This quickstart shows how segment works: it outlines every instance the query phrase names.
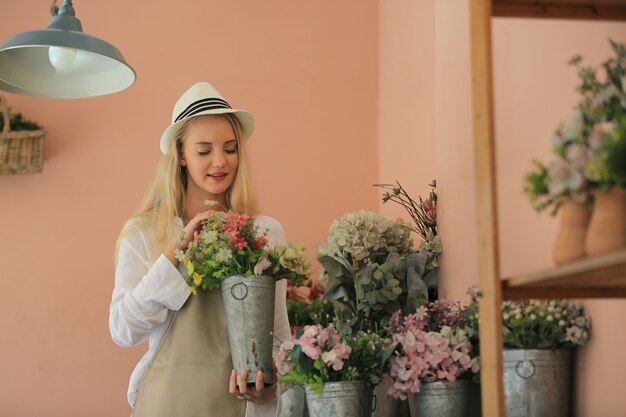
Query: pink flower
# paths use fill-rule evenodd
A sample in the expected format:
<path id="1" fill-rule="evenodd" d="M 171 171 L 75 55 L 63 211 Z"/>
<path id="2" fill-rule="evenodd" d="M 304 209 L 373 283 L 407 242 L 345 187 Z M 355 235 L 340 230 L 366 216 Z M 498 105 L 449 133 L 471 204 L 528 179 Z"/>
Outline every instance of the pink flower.
<path id="1" fill-rule="evenodd" d="M 320 334 L 321 326 L 317 325 L 310 326 L 305 326 L 302 336 L 297 340 L 302 349 L 303 353 L 312 359 L 316 360 L 321 356 L 322 350 L 318 338 Z"/>
<path id="2" fill-rule="evenodd" d="M 459 376 L 467 370 L 478 371 L 477 360 L 472 360 L 469 355 L 473 348 L 463 333 L 457 334 L 451 333 L 449 337 L 444 337 L 440 332 L 426 331 L 409 327 L 401 330 L 392 337 L 401 347 L 401 351 L 390 358 L 390 371 L 385 376 L 385 380 L 392 383 L 388 393 L 395 398 L 405 398 L 408 392 L 418 392 L 422 382 L 430 382 L 441 380 L 456 381 Z M 456 344 L 452 345 L 449 340 L 458 340 Z"/>
<path id="3" fill-rule="evenodd" d="M 351 348 L 343 343 L 335 343 L 331 351 L 325 352 L 321 355 L 322 359 L 327 366 L 332 367 L 333 370 L 338 371 L 342 369 L 344 364 L 343 360 L 349 358 L 351 353 Z"/>
<path id="4" fill-rule="evenodd" d="M 432 222 L 435 222 L 437 218 L 437 211 L 436 202 L 431 198 L 430 198 L 423 202 L 423 207 L 426 214 Z"/>

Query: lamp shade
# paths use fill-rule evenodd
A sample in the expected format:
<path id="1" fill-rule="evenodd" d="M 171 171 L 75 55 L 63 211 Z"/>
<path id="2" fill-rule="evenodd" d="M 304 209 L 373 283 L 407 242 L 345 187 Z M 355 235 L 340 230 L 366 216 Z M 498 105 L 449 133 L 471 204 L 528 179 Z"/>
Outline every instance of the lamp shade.
<path id="1" fill-rule="evenodd" d="M 107 42 L 82 32 L 80 21 L 74 17 L 74 12 L 71 2 L 66 0 L 59 13 L 53 17 L 47 29 L 22 33 L 12 37 L 0 47 L 0 89 L 15 94 L 53 98 L 82 98 L 99 96 L 119 92 L 131 86 L 136 78 L 134 70 L 127 64 L 119 50 Z"/>

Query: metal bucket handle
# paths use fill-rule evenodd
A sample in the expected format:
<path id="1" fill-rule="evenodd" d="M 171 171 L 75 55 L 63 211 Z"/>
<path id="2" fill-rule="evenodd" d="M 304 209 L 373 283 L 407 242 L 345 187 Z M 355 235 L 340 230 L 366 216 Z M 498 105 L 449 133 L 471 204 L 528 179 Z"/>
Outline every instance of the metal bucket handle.
<path id="1" fill-rule="evenodd" d="M 515 370 L 516 374 L 523 379 L 529 379 L 533 377 L 536 371 L 536 368 L 533 360 L 525 360 L 523 361 L 518 361 L 516 365 Z M 528 376 L 528 371 L 530 368 L 530 373 Z M 520 373 L 520 367 L 523 370 Z"/>
<path id="2" fill-rule="evenodd" d="M 244 282 L 240 282 L 233 285 L 230 290 L 231 292 L 232 297 L 236 299 L 237 300 L 241 301 L 247 297 L 248 293 L 248 287 Z M 243 286 L 244 288 L 243 296 L 237 296 L 235 293 L 235 288 L 240 286 Z"/>

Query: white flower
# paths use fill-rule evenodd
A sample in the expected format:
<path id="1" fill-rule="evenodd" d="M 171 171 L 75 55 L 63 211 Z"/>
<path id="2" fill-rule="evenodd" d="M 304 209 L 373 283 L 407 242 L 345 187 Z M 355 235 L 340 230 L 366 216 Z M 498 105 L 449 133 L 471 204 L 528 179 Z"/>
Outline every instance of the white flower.
<path id="1" fill-rule="evenodd" d="M 174 253 L 175 258 L 181 262 L 183 262 L 184 256 L 184 252 L 180 249 L 176 249 L 175 248 Z"/>
<path id="2" fill-rule="evenodd" d="M 587 143 L 589 144 L 590 149 L 596 151 L 600 149 L 603 145 L 607 136 L 605 132 L 600 128 L 594 128 L 590 133 L 587 139 Z"/>
<path id="3" fill-rule="evenodd" d="M 550 142 L 552 149 L 556 151 L 557 150 L 559 149 L 565 144 L 566 140 L 563 136 L 559 129 L 555 134 L 554 134 L 550 136 Z"/>
<path id="4" fill-rule="evenodd" d="M 583 127 L 583 116 L 581 110 L 575 110 L 571 116 L 563 125 L 561 130 L 562 134 L 565 139 L 573 139 L 577 137 L 582 131 Z"/>
<path id="5" fill-rule="evenodd" d="M 589 150 L 583 144 L 574 143 L 567 147 L 566 154 L 566 159 L 571 162 L 574 167 L 579 168 L 583 168 L 587 162 L 590 156 Z"/>
<path id="6" fill-rule="evenodd" d="M 221 248 L 215 256 L 215 260 L 220 263 L 223 263 L 227 261 L 232 258 L 232 253 L 229 249 L 225 248 Z"/>
<path id="7" fill-rule="evenodd" d="M 217 204 L 219 204 L 218 201 L 214 200 L 209 200 L 207 199 L 203 201 L 203 204 L 207 206 L 207 207 L 211 207 Z"/>
<path id="8" fill-rule="evenodd" d="M 217 240 L 218 232 L 216 231 L 203 229 L 200 233 L 199 238 L 204 244 L 208 245 L 216 241 Z"/>
<path id="9" fill-rule="evenodd" d="M 260 276 L 266 269 L 272 266 L 272 264 L 267 257 L 261 257 L 258 261 L 256 265 L 254 267 L 253 271 L 256 276 Z"/>
<path id="10" fill-rule="evenodd" d="M 585 184 L 585 179 L 581 172 L 563 160 L 558 159 L 551 162 L 548 167 L 549 175 L 550 179 L 549 190 L 550 195 L 555 196 L 561 195 L 568 192 L 576 192 L 581 190 Z"/>

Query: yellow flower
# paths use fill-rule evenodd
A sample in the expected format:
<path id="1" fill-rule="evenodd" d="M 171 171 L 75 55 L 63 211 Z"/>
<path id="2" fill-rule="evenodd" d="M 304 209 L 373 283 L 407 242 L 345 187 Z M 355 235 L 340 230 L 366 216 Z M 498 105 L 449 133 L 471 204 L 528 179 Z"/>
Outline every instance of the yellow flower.
<path id="1" fill-rule="evenodd" d="M 195 296 L 197 295 L 197 291 L 196 288 L 189 286 L 189 289 L 191 293 Z"/>
<path id="2" fill-rule="evenodd" d="M 193 282 L 196 286 L 200 286 L 201 282 L 202 284 L 202 279 L 203 277 L 197 273 L 194 273 L 193 276 Z"/>
<path id="3" fill-rule="evenodd" d="M 185 258 L 184 261 L 184 265 L 186 266 L 188 274 L 190 276 L 194 274 L 195 268 L 192 262 L 187 258 Z"/>

